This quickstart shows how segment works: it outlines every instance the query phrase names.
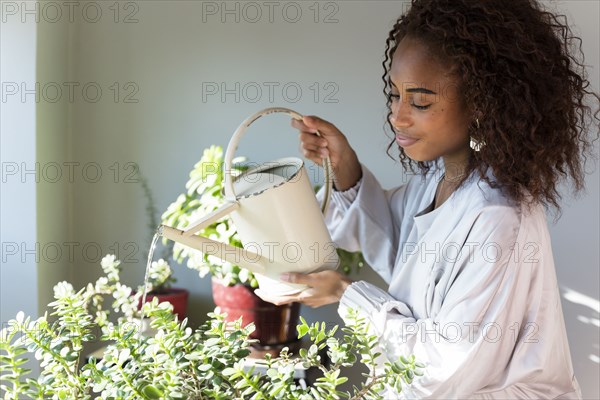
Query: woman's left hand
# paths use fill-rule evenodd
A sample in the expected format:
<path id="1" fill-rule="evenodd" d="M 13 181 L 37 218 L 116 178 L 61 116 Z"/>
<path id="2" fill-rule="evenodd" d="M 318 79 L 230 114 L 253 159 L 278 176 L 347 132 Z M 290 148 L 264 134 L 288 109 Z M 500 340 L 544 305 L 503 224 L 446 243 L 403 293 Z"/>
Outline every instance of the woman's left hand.
<path id="1" fill-rule="evenodd" d="M 294 302 L 298 302 L 313 307 L 320 307 L 320 306 L 339 302 L 345 290 L 352 283 L 353 282 L 337 271 L 328 270 L 309 274 L 290 273 L 281 275 L 280 279 L 287 282 L 307 285 L 309 288 L 299 293 L 293 295 L 275 296 L 270 295 L 269 293 L 259 289 L 255 290 L 256 294 L 265 301 L 278 305 L 286 304 Z"/>

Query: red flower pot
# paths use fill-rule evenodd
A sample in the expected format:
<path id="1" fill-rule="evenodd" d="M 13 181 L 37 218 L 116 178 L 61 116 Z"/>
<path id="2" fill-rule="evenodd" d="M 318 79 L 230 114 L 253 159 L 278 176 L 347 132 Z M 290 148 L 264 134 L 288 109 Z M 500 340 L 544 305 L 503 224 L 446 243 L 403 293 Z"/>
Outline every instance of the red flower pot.
<path id="1" fill-rule="evenodd" d="M 253 322 L 256 328 L 250 337 L 258 340 L 261 347 L 277 346 L 297 342 L 297 326 L 299 319 L 300 303 L 295 303 L 278 306 L 264 301 L 255 294 L 253 289 L 241 284 L 229 287 L 224 285 L 216 279 L 212 279 L 212 285 L 214 302 L 220 308 L 222 312 L 227 313 L 226 321 L 235 321 L 241 317 L 244 326 Z"/>

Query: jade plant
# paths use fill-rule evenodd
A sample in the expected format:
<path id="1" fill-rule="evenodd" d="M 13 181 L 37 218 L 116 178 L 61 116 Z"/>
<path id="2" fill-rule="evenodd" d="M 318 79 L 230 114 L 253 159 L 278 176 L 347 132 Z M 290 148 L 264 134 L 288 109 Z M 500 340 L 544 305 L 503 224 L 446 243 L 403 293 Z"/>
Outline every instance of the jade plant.
<path id="1" fill-rule="evenodd" d="M 58 283 L 54 289 L 55 301 L 49 304 L 53 323 L 47 314 L 36 319 L 19 314 L 0 331 L 0 387 L 6 399 L 297 399 L 383 399 L 385 388 L 401 392 L 403 384 L 410 384 L 416 375 L 422 375 L 423 366 L 411 357 L 378 364 L 377 337 L 370 332 L 368 323 L 351 310 L 348 318 L 349 324 L 336 334 L 337 326 L 327 327 L 325 323 L 307 323 L 303 318 L 298 328 L 299 337 L 307 337 L 310 346 L 294 357 L 285 349 L 278 358 L 267 357 L 261 362 L 267 367 L 264 374 L 246 366 L 245 361 L 250 352 L 252 325 L 243 327 L 240 321 L 226 322 L 223 314 L 209 313 L 207 322 L 193 330 L 186 319 L 179 321 L 172 311 L 172 305 L 154 300 L 143 305 L 143 313 L 150 321 L 155 334 L 141 333 L 131 316 L 136 301 L 126 293 L 132 290 L 119 283 L 120 262 L 111 255 L 101 261 L 105 276 L 77 291 L 67 282 Z M 359 362 L 369 368 L 364 380 L 349 391 L 342 391 L 339 386 L 347 381 L 344 370 Z M 311 387 L 302 386 L 293 379 L 295 365 L 320 370 L 321 375 Z M 100 360 L 91 357 L 84 362 L 85 346 L 100 339 L 108 344 Z M 103 298 L 108 295 L 113 298 L 112 309 L 120 313 L 117 323 L 108 321 L 109 308 L 103 309 Z M 36 378 L 25 366 L 30 355 L 40 362 L 41 373 Z M 322 354 L 326 354 L 331 362 L 324 363 Z"/>
<path id="2" fill-rule="evenodd" d="M 180 229 L 184 229 L 195 221 L 215 210 L 225 203 L 223 192 L 223 148 L 214 145 L 204 150 L 202 157 L 189 174 L 189 179 L 186 184 L 186 192 L 180 194 L 174 202 L 170 204 L 162 216 L 162 223 Z M 245 269 L 217 257 L 204 254 L 179 243 L 174 243 L 173 254 L 175 260 L 180 263 L 187 261 L 187 267 L 198 271 L 201 277 L 208 275 L 218 278 L 226 285 L 230 286 L 240 283 L 256 288 L 259 284 L 252 273 Z M 238 247 L 243 247 L 230 217 L 226 216 L 200 231 L 199 235 Z M 341 249 L 337 249 L 340 260 L 340 269 L 347 274 L 358 271 L 365 263 L 361 252 L 352 253 Z M 233 160 L 232 175 L 236 176 L 248 169 L 245 158 L 241 157 Z M 164 238 L 163 245 L 170 243 Z"/>

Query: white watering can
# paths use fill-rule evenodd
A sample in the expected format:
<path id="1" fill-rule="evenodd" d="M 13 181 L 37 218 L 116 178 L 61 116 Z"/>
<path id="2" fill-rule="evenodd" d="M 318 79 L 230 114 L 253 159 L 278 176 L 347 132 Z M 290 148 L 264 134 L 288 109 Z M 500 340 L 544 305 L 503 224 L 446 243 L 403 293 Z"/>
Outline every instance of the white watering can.
<path id="1" fill-rule="evenodd" d="M 232 177 L 232 161 L 240 140 L 248 127 L 262 116 L 274 113 L 286 113 L 299 120 L 303 117 L 292 110 L 284 108 L 268 108 L 253 115 L 242 122 L 230 140 L 225 156 L 224 171 L 224 192 L 226 204 L 183 230 L 163 225 L 158 229 L 164 237 L 243 267 L 254 273 L 262 290 L 274 295 L 292 294 L 304 290 L 307 286 L 280 281 L 279 277 L 282 273 L 291 272 L 308 273 L 320 270 L 338 268 L 339 261 L 336 250 L 324 221 L 323 215 L 327 209 L 332 189 L 332 168 L 329 158 L 324 160 L 325 184 L 324 203 L 320 209 L 302 159 L 292 157 L 279 159 L 248 170 L 236 177 Z M 239 248 L 194 234 L 230 213 L 244 248 Z"/>

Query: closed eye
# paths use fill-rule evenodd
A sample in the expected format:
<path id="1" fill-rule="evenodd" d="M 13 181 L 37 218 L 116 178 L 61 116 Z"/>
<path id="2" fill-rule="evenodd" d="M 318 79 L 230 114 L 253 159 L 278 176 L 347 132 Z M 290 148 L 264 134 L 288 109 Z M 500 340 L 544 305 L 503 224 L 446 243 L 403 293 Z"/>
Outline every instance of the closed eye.
<path id="1" fill-rule="evenodd" d="M 412 106 L 419 110 L 425 110 L 429 109 L 429 108 L 431 105 L 432 104 L 428 105 L 423 105 L 423 106 L 412 103 L 411 102 L 411 106 Z"/>
<path id="2" fill-rule="evenodd" d="M 401 97 L 399 94 L 391 93 L 390 92 L 387 96 L 390 101 L 393 102 L 399 101 Z M 427 105 L 418 105 L 414 103 L 410 103 L 412 107 L 413 107 L 419 110 L 426 110 L 430 108 L 431 104 Z"/>

